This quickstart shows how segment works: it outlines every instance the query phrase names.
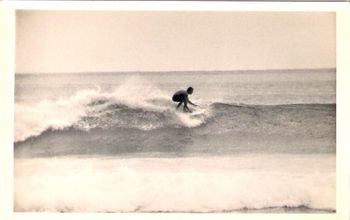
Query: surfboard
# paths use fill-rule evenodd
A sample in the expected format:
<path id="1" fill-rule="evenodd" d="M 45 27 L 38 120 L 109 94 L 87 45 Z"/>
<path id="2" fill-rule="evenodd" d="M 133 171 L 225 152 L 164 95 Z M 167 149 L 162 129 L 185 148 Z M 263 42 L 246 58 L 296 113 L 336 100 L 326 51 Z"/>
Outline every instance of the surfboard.
<path id="1" fill-rule="evenodd" d="M 190 114 L 193 115 L 197 115 L 205 113 L 205 109 L 196 109 Z"/>
<path id="2" fill-rule="evenodd" d="M 189 116 L 191 116 L 189 117 L 195 119 L 204 117 L 206 110 L 204 109 L 198 109 L 194 110 Z"/>

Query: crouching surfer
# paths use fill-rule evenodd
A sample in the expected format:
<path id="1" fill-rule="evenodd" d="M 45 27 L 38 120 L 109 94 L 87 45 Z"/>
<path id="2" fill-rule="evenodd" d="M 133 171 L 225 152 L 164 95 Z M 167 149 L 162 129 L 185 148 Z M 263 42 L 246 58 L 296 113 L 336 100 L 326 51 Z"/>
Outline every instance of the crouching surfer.
<path id="1" fill-rule="evenodd" d="M 185 91 L 186 90 L 180 90 L 175 93 L 172 98 L 173 101 L 175 102 L 179 102 L 179 103 L 176 108 L 177 110 L 184 102 L 184 105 L 183 110 L 189 112 L 193 112 L 188 108 L 187 103 L 188 103 L 194 106 L 199 106 L 193 103 L 189 100 L 188 95 L 191 95 L 193 93 L 193 89 L 194 88 L 190 87 Z"/>

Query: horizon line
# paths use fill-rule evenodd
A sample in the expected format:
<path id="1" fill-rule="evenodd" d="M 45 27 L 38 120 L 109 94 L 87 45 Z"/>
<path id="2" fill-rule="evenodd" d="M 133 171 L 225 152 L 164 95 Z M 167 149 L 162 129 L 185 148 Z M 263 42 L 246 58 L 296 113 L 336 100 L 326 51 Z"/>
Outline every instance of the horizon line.
<path id="1" fill-rule="evenodd" d="M 21 75 L 28 74 L 94 74 L 99 73 L 101 74 L 106 73 L 104 74 L 113 73 L 179 73 L 190 72 L 188 73 L 205 72 L 207 73 L 212 72 L 246 72 L 250 71 L 254 72 L 271 71 L 296 71 L 317 70 L 335 70 L 338 68 L 336 67 L 322 67 L 318 68 L 288 68 L 282 69 L 284 68 L 276 69 L 247 69 L 225 70 L 168 70 L 164 71 L 158 70 L 154 71 L 150 70 L 137 70 L 119 71 L 121 70 L 115 71 L 88 71 L 66 72 L 15 72 L 15 76 L 17 74 Z"/>

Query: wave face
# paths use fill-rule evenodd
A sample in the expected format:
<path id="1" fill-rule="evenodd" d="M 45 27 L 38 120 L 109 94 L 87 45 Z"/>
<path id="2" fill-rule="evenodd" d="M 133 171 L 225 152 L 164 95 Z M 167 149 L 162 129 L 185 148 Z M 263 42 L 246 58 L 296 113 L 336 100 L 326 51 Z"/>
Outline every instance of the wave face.
<path id="1" fill-rule="evenodd" d="M 129 94 L 134 91 L 128 91 L 128 96 L 124 95 L 128 85 L 123 88 L 119 88 L 112 93 L 102 92 L 97 89 L 81 91 L 69 98 L 52 101 L 43 101 L 36 105 L 27 105 L 20 103 L 15 104 L 15 151 L 16 155 L 32 154 L 37 156 L 96 153 L 109 154 L 153 152 L 165 152 L 177 154 L 210 152 L 219 153 L 250 151 L 293 152 L 335 152 L 335 104 L 303 104 L 281 105 L 248 105 L 221 103 L 203 103 L 191 114 L 175 109 L 175 104 L 160 91 L 154 90 L 139 94 Z"/>

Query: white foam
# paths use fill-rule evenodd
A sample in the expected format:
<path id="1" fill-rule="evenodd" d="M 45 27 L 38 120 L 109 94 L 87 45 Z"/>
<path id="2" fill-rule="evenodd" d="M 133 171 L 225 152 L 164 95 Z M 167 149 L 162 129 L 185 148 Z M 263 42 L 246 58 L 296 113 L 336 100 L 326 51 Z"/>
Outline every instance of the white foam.
<path id="1" fill-rule="evenodd" d="M 93 212 L 172 211 L 191 212 L 189 211 L 205 212 L 229 210 L 250 209 L 259 209 L 269 207 L 280 207 L 284 206 L 297 207 L 302 205 L 317 209 L 335 210 L 335 155 L 238 155 L 229 157 L 187 158 L 132 158 L 128 159 L 116 158 L 69 158 L 15 159 L 14 200 L 15 211 L 88 211 Z"/>
<path id="2" fill-rule="evenodd" d="M 116 101 L 120 101 L 128 106 L 135 107 L 153 108 L 157 107 L 146 101 L 157 99 L 170 99 L 167 95 L 156 87 L 156 86 L 140 76 L 130 76 L 113 92 L 112 96 Z M 163 107 L 159 109 L 164 109 Z M 162 106 L 157 106 L 160 107 Z"/>
<path id="3" fill-rule="evenodd" d="M 197 127 L 203 124 L 210 115 L 209 111 L 206 109 L 197 109 L 191 114 L 177 111 L 176 114 L 178 118 L 181 122 L 181 124 L 185 125 L 185 126 L 190 128 Z"/>
<path id="4" fill-rule="evenodd" d="M 15 126 L 14 137 L 15 141 L 25 140 L 27 137 L 39 135 L 40 133 L 49 128 L 56 129 L 61 129 L 74 123 L 87 113 L 86 107 L 93 99 L 101 96 L 98 90 L 84 90 L 71 97 L 65 99 L 61 98 L 55 101 L 49 100 L 44 100 L 37 104 L 15 103 Z"/>

